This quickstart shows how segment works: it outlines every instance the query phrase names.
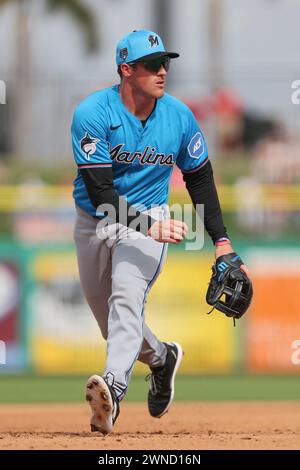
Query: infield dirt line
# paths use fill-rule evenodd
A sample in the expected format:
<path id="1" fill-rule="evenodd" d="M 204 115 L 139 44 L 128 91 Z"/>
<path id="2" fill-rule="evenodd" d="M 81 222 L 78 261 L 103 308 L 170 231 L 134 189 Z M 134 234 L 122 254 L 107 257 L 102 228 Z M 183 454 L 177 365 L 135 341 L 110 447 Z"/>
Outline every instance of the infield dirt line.
<path id="1" fill-rule="evenodd" d="M 112 434 L 105 437 L 89 432 L 89 409 L 86 404 L 36 404 L 0 405 L 0 449 L 76 449 L 117 450 L 134 449 L 141 450 L 152 449 L 156 450 L 163 449 L 300 449 L 300 402 L 242 402 L 178 402 L 173 404 L 169 413 L 161 419 L 154 419 L 148 413 L 146 403 L 125 403 L 121 405 L 121 413 Z"/>

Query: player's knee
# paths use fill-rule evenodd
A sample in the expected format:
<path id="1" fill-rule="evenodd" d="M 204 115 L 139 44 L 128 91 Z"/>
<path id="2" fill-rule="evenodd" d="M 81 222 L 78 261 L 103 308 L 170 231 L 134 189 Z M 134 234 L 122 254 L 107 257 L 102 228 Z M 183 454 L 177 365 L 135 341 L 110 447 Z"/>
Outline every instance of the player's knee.
<path id="1" fill-rule="evenodd" d="M 126 308 L 135 311 L 136 309 L 140 309 L 143 304 L 145 292 L 145 289 L 138 288 L 132 284 L 123 284 L 117 286 L 113 289 L 110 297 L 108 302 L 110 311 L 114 308 L 122 308 L 120 309 Z"/>

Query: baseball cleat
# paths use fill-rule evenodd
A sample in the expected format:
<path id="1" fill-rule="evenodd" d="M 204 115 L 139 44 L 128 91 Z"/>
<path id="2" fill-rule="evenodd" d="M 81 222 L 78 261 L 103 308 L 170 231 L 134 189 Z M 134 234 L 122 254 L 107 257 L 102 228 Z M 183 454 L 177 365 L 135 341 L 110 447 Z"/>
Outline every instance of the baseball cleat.
<path id="1" fill-rule="evenodd" d="M 165 365 L 161 367 L 151 368 L 151 374 L 146 379 L 150 378 L 151 380 L 148 395 L 148 407 L 150 415 L 157 418 L 162 417 L 169 409 L 174 398 L 175 386 L 175 375 L 181 363 L 183 355 L 182 347 L 177 343 L 164 343 L 167 348 L 167 352 Z"/>
<path id="2" fill-rule="evenodd" d="M 92 413 L 90 424 L 92 432 L 100 432 L 105 435 L 111 432 L 114 424 L 119 414 L 119 404 L 114 391 L 106 382 L 104 378 L 98 375 L 93 375 L 88 379 L 86 387 L 86 399 L 91 407 Z"/>

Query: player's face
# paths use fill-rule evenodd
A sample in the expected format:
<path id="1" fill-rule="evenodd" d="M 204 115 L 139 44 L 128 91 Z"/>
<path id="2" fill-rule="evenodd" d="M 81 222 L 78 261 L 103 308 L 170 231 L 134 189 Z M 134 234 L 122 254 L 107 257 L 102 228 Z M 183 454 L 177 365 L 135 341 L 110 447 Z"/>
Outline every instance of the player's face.
<path id="1" fill-rule="evenodd" d="M 140 93 L 148 96 L 152 98 L 159 98 L 164 95 L 164 90 L 166 82 L 166 77 L 170 62 L 170 58 L 162 57 L 164 58 L 154 59 L 154 60 L 141 63 L 137 63 L 133 65 L 133 72 L 131 76 L 131 84 L 133 88 Z"/>

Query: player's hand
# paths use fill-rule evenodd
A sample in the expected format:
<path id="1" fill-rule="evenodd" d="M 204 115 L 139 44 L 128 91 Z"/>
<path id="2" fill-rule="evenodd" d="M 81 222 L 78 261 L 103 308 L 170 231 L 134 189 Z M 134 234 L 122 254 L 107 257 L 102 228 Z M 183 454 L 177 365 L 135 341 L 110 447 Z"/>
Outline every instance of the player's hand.
<path id="1" fill-rule="evenodd" d="M 206 302 L 214 308 L 209 313 L 216 309 L 228 316 L 233 318 L 235 326 L 235 320 L 240 318 L 247 310 L 251 302 L 253 294 L 253 287 L 250 279 L 242 267 L 245 266 L 239 255 L 235 251 L 218 256 L 212 268 L 212 273 L 206 295 Z"/>
<path id="2" fill-rule="evenodd" d="M 234 251 L 234 249 L 233 249 L 231 244 L 230 243 L 226 243 L 226 244 L 221 246 L 217 246 L 215 249 L 215 257 L 216 259 L 221 256 L 224 255 L 235 252 Z M 241 264 L 240 269 L 249 277 L 250 277 L 250 273 L 249 270 L 245 264 Z"/>
<path id="3" fill-rule="evenodd" d="M 155 240 L 159 242 L 165 242 L 177 244 L 181 242 L 184 238 L 188 230 L 187 225 L 183 222 L 178 220 L 172 219 L 166 220 L 158 220 L 152 225 L 148 231 L 148 235 L 152 237 Z"/>

